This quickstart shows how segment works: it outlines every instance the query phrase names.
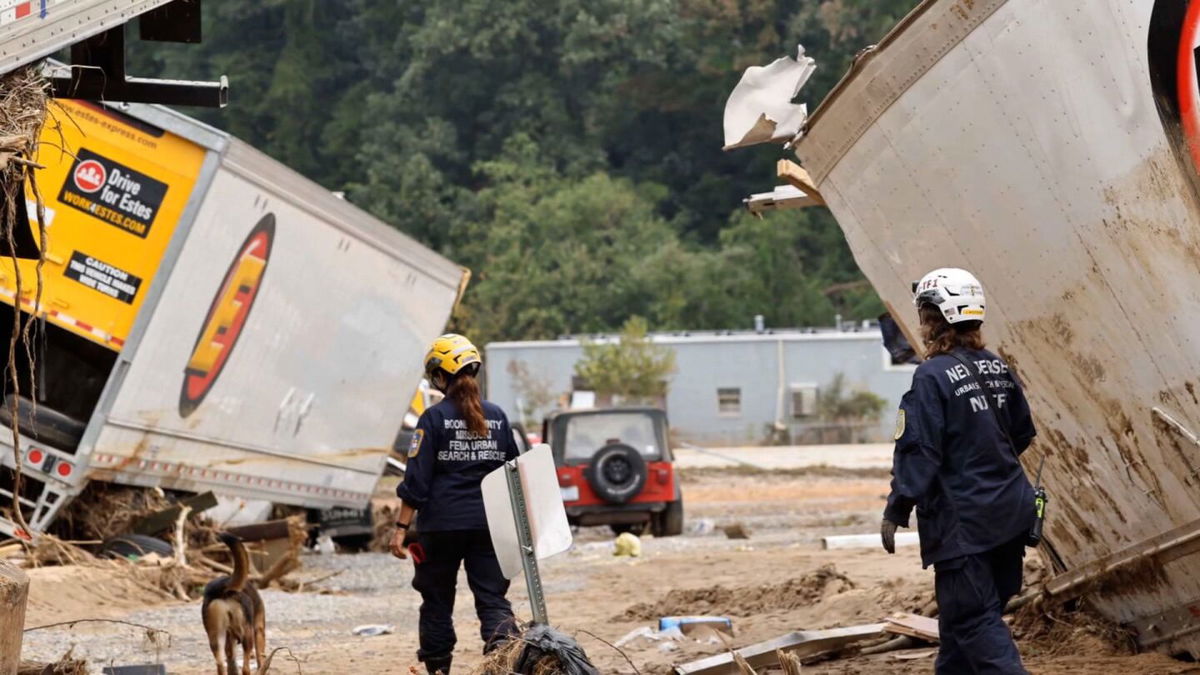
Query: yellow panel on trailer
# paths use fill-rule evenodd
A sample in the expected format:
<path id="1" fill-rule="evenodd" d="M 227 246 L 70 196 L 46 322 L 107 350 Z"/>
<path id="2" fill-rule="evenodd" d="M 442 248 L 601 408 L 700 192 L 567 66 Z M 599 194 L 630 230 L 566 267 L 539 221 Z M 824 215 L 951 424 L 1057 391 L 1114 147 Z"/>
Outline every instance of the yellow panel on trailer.
<path id="1" fill-rule="evenodd" d="M 58 326 L 120 352 L 193 188 L 206 152 L 201 146 L 107 107 L 79 101 L 58 100 L 44 129 L 37 160 L 47 168 L 35 172 L 46 208 L 47 236 L 41 313 Z M 20 261 L 22 307 L 31 312 L 36 292 L 36 261 Z M 16 293 L 16 277 L 11 259 L 0 260 L 0 300 L 11 304 Z M 29 210 L 30 220 L 37 220 L 32 201 Z"/>

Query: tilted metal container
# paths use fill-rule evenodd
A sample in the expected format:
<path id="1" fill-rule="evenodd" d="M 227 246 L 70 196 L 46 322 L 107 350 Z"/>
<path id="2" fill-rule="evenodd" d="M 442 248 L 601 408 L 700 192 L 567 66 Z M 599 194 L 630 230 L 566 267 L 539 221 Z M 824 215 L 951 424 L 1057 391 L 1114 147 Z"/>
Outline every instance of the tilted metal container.
<path id="1" fill-rule="evenodd" d="M 960 265 L 983 280 L 989 300 L 985 336 L 1023 377 L 1040 432 L 1025 460 L 1030 469 L 1046 456 L 1044 481 L 1051 495 L 1046 552 L 1061 573 L 1051 590 L 1084 590 L 1105 615 L 1136 630 L 1142 647 L 1200 655 L 1200 327 L 1200 197 L 1196 158 L 1200 127 L 1195 55 L 1200 3 L 1183 0 L 933 0 L 922 4 L 876 48 L 865 54 L 809 120 L 795 151 L 844 231 L 858 264 L 910 333 L 917 327 L 910 283 L 932 268 Z"/>

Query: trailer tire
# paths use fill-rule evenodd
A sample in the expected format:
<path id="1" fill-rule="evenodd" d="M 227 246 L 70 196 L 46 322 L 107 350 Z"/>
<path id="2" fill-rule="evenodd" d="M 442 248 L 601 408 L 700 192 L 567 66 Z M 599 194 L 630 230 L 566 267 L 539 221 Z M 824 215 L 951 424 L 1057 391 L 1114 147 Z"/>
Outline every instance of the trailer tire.
<path id="1" fill-rule="evenodd" d="M 373 534 L 353 534 L 330 537 L 342 553 L 361 553 L 370 551 L 371 545 L 374 539 Z"/>
<path id="2" fill-rule="evenodd" d="M 639 537 L 643 535 L 647 527 L 647 523 L 643 522 L 642 523 L 610 524 L 610 529 L 614 535 L 619 535 L 625 533 L 629 533 Z"/>
<path id="3" fill-rule="evenodd" d="M 35 406 L 27 397 L 20 396 L 17 401 L 18 424 L 23 434 L 37 441 L 58 449 L 70 452 L 78 447 L 87 425 L 83 422 L 43 405 Z M 6 397 L 0 410 L 0 422 L 11 428 L 12 422 L 10 411 L 12 395 Z"/>
<path id="4" fill-rule="evenodd" d="M 647 480 L 647 468 L 645 460 L 635 448 L 623 443 L 615 443 L 603 447 L 594 454 L 584 472 L 585 476 L 596 495 L 608 503 L 623 504 L 640 494 Z"/>
<path id="5" fill-rule="evenodd" d="M 683 534 L 684 518 L 682 498 L 668 503 L 665 509 L 661 513 L 656 514 L 653 531 L 654 537 L 662 537 L 677 536 Z"/>
<path id="6" fill-rule="evenodd" d="M 100 558 L 114 558 L 135 560 L 151 553 L 170 558 L 175 552 L 171 544 L 161 539 L 151 536 L 135 534 L 129 534 L 108 539 L 101 545 Z"/>

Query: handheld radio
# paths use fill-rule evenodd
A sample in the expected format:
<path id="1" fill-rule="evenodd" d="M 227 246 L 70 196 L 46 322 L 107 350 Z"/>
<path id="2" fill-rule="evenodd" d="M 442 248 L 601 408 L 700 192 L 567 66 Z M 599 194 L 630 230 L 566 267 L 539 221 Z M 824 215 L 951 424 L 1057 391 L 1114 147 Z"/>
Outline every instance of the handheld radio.
<path id="1" fill-rule="evenodd" d="M 1044 488 L 1041 484 L 1042 470 L 1044 466 L 1045 457 L 1044 453 L 1040 462 L 1036 480 L 1034 506 L 1035 504 L 1035 519 L 1028 534 L 1026 545 L 1029 547 L 1036 547 L 1042 539 L 1045 516 L 1046 504 L 1048 501 L 1048 496 Z"/>

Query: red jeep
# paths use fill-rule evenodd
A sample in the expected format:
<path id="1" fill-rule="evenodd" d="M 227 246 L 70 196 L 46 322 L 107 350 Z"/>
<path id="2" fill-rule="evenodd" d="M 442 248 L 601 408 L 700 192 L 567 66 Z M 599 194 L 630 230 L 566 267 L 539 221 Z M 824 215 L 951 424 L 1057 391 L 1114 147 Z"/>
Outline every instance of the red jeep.
<path id="1" fill-rule="evenodd" d="M 544 422 L 543 439 L 551 446 L 569 523 L 576 526 L 609 525 L 615 533 L 630 532 L 640 535 L 648 529 L 655 537 L 681 535 L 683 528 L 683 503 L 667 440 L 667 418 L 661 409 L 638 407 L 559 412 L 549 416 Z"/>

